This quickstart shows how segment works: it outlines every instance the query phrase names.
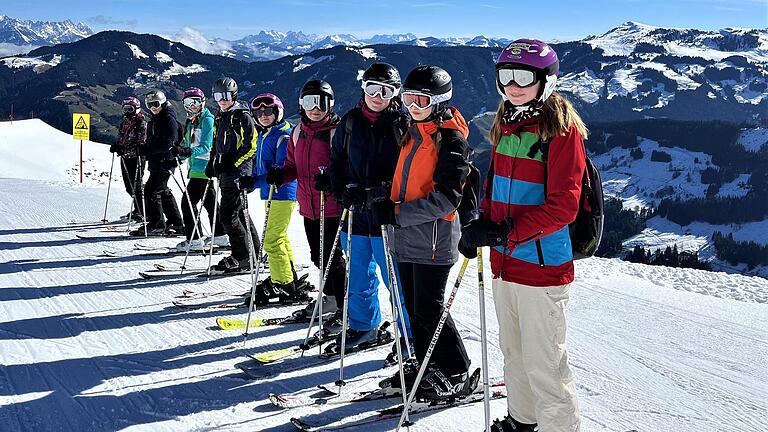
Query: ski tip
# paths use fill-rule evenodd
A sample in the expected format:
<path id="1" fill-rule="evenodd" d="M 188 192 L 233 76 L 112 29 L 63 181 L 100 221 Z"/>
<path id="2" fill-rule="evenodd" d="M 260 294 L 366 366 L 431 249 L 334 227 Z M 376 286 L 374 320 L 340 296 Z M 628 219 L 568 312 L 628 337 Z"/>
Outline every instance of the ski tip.
<path id="1" fill-rule="evenodd" d="M 152 276 L 147 273 L 143 272 L 138 272 L 139 276 L 144 279 L 150 279 Z"/>
<path id="2" fill-rule="evenodd" d="M 311 431 L 313 430 L 310 425 L 298 418 L 294 417 L 290 419 L 291 423 L 298 429 L 302 431 Z"/>

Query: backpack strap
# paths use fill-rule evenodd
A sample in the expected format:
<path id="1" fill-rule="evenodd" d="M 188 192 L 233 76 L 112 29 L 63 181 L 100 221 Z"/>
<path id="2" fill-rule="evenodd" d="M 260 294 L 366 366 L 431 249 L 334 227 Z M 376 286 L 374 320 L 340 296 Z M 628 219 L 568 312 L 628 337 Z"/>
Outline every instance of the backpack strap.
<path id="1" fill-rule="evenodd" d="M 298 140 L 301 130 L 301 124 L 295 126 L 291 133 L 291 142 L 294 147 L 295 148 L 297 144 Z"/>

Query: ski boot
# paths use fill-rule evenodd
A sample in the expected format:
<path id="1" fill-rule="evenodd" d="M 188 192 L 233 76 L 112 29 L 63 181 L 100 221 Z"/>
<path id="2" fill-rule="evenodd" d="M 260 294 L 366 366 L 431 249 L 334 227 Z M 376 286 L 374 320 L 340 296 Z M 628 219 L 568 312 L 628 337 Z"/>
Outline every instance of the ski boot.
<path id="1" fill-rule="evenodd" d="M 204 246 L 206 250 L 210 250 L 211 244 L 215 247 L 220 248 L 226 248 L 230 247 L 229 239 L 227 235 L 225 234 L 218 236 L 210 237 L 206 238 Z"/>
<path id="2" fill-rule="evenodd" d="M 533 432 L 537 431 L 537 424 L 529 424 L 521 423 L 512 418 L 508 413 L 505 418 L 501 420 L 498 419 L 494 420 L 491 426 L 491 432 Z"/>
<path id="3" fill-rule="evenodd" d="M 146 229 L 145 226 L 141 226 L 136 229 L 129 232 L 129 236 L 140 237 L 149 236 L 153 236 L 155 237 L 164 235 L 165 229 L 164 227 L 152 228 Z M 145 233 L 146 230 L 146 235 Z"/>
<path id="4" fill-rule="evenodd" d="M 307 322 L 310 320 L 315 309 L 316 300 L 312 300 L 305 308 L 292 312 L 291 320 L 297 322 Z M 336 312 L 337 308 L 336 304 L 336 300 L 334 296 L 323 296 L 322 300 L 323 314 L 326 315 Z M 318 312 L 319 314 L 319 307 Z"/>
<path id="5" fill-rule="evenodd" d="M 204 242 L 200 239 L 195 239 L 191 240 L 185 240 L 177 244 L 175 248 L 176 252 L 182 253 L 187 251 L 188 246 L 190 251 L 203 251 Z"/>
<path id="6" fill-rule="evenodd" d="M 409 358 L 403 362 L 403 369 L 406 386 L 408 393 L 412 388 L 418 374 L 419 368 L 418 361 L 413 358 Z M 399 367 L 397 371 L 393 376 L 386 378 L 379 382 L 379 386 L 383 389 L 392 389 L 401 392 L 401 383 Z"/>
<path id="7" fill-rule="evenodd" d="M 386 367 L 398 364 L 397 347 L 396 343 L 393 343 L 391 352 L 387 356 L 384 361 L 384 366 Z M 413 357 L 412 353 L 406 352 L 406 347 L 405 338 L 401 336 L 400 339 L 400 345 L 404 359 L 408 359 Z M 409 339 L 410 346 L 413 348 L 413 343 L 412 339 Z"/>
<path id="8" fill-rule="evenodd" d="M 387 329 L 391 323 L 385 322 L 379 329 L 361 330 L 347 329 L 345 344 L 345 352 L 350 353 L 364 350 L 391 343 L 394 340 L 391 334 Z M 329 344 L 321 355 L 326 358 L 340 355 L 342 340 L 342 335 L 340 334 L 335 341 Z"/>
<path id="9" fill-rule="evenodd" d="M 474 392 L 478 385 L 480 374 L 479 368 L 471 375 L 466 372 L 453 375 L 446 375 L 438 368 L 430 365 L 425 373 L 417 391 L 417 397 L 421 400 L 440 403 L 440 402 L 451 401 L 463 398 Z"/>
<path id="10" fill-rule="evenodd" d="M 182 225 L 180 224 L 171 224 L 167 225 L 163 233 L 163 235 L 170 237 L 182 235 L 184 234 L 184 229 Z"/>
<path id="11" fill-rule="evenodd" d="M 298 288 L 295 283 L 297 281 L 293 281 L 283 284 L 274 284 L 278 292 L 278 300 L 280 304 L 289 305 L 303 303 L 307 303 L 311 301 L 311 297 L 303 290 Z"/>
<path id="12" fill-rule="evenodd" d="M 232 256 L 228 256 L 220 260 L 219 263 L 213 266 L 212 271 L 220 273 L 232 273 L 243 272 L 249 270 L 249 261 L 248 259 L 240 261 Z"/>

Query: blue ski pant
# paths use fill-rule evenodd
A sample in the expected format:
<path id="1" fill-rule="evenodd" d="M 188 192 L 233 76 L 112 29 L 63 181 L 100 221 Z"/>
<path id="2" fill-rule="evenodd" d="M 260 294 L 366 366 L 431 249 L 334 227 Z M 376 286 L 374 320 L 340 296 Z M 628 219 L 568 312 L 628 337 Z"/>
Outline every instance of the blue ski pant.
<path id="1" fill-rule="evenodd" d="M 368 330 L 379 327 L 381 320 L 381 313 L 378 299 L 379 277 L 376 272 L 378 267 L 386 290 L 390 286 L 382 237 L 373 237 L 358 235 L 353 235 L 351 256 L 346 257 L 350 262 L 349 286 L 348 315 L 349 328 L 356 330 Z M 404 297 L 397 268 L 397 264 L 393 262 L 407 334 L 411 337 L 410 321 L 404 302 Z M 347 233 L 341 232 L 340 239 L 343 250 L 347 252 Z M 400 325 L 401 332 L 402 336 L 402 325 Z"/>

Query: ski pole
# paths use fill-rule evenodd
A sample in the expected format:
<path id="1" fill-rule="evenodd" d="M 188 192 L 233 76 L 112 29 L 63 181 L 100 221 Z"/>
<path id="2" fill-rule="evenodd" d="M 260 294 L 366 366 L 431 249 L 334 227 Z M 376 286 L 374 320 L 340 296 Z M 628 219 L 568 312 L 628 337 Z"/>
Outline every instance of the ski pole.
<path id="1" fill-rule="evenodd" d="M 171 175 L 171 177 L 176 185 L 182 192 L 183 195 L 182 200 L 182 206 L 184 201 L 183 197 L 187 195 L 187 201 L 189 205 L 190 209 L 194 214 L 194 210 L 192 208 L 191 203 L 188 198 L 188 194 L 185 186 L 182 190 L 182 186 L 176 178 L 175 175 Z M 182 216 L 182 227 L 186 233 L 186 229 Z M 175 203 L 175 199 L 174 197 L 174 201 Z"/>
<path id="2" fill-rule="evenodd" d="M 214 212 L 212 232 L 209 254 L 209 257 L 207 271 L 207 280 L 210 281 L 210 274 L 212 262 L 213 250 L 213 234 L 215 234 L 215 227 L 218 220 L 219 199 L 220 191 L 220 186 L 218 185 L 216 177 L 213 177 L 214 205 Z"/>
<path id="3" fill-rule="evenodd" d="M 127 224 L 127 231 L 130 232 L 131 228 L 133 211 L 134 209 L 136 184 L 138 172 L 137 169 L 134 174 L 134 180 L 131 186 L 131 192 L 130 190 L 131 198 L 131 203 L 129 209 L 128 219 Z M 121 156 L 121 165 L 125 174 L 129 174 L 127 166 L 124 159 Z"/>
<path id="4" fill-rule="evenodd" d="M 490 432 L 490 398 L 489 389 L 488 366 L 487 334 L 486 331 L 486 317 L 485 302 L 483 269 L 482 248 L 477 248 L 478 285 L 481 328 L 481 343 L 482 359 L 483 381 L 484 403 L 485 427 L 486 432 Z"/>
<path id="5" fill-rule="evenodd" d="M 348 213 L 348 209 L 345 208 L 342 213 L 332 247 L 331 253 L 323 273 L 323 277 L 320 284 L 318 297 L 312 315 L 304 342 L 299 346 L 302 350 L 302 356 L 309 348 L 307 345 L 315 319 L 318 315 L 318 302 L 322 300 L 321 296 L 329 273 L 331 264 L 335 255 L 335 251 L 339 241 L 344 221 L 346 220 Z M 320 337 L 324 336 L 321 331 Z"/>
<path id="6" fill-rule="evenodd" d="M 176 158 L 180 170 L 179 170 L 182 183 L 184 188 L 182 200 L 183 201 L 185 195 L 189 206 L 190 210 L 194 216 L 196 213 L 194 207 L 191 202 L 188 191 L 188 185 L 183 174 L 182 167 L 183 163 L 180 157 L 178 155 Z M 183 224 L 183 218 L 182 220 L 182 226 Z"/>
<path id="7" fill-rule="evenodd" d="M 402 323 L 405 334 L 406 346 L 410 355 L 410 348 L 408 342 L 407 329 L 402 312 L 402 306 L 400 302 L 399 289 L 392 258 L 389 252 L 389 246 L 387 226 L 381 225 L 382 238 L 387 269 L 389 277 L 389 284 L 392 312 L 395 322 L 394 330 L 395 336 L 395 345 L 397 354 L 402 393 L 403 403 L 405 407 L 407 402 L 406 397 L 407 392 L 403 362 L 403 356 L 400 341 L 398 319 Z M 408 415 L 406 411 L 406 422 L 408 419 Z"/>
<path id="8" fill-rule="evenodd" d="M 407 401 L 403 409 L 396 431 L 400 430 L 408 414 L 409 409 L 417 392 L 421 380 L 425 372 L 431 356 L 437 343 L 437 341 L 447 318 L 451 307 L 461 282 L 469 263 L 469 259 L 465 258 L 460 269 L 458 276 L 450 295 L 445 305 L 434 334 L 431 340 L 422 363 L 419 368 L 419 371 Z"/>
<path id="9" fill-rule="evenodd" d="M 112 153 L 111 164 L 110 171 L 108 179 L 108 186 L 105 205 L 104 215 L 102 220 L 100 220 L 104 223 L 107 223 L 108 221 L 106 217 L 107 216 L 107 212 L 110 192 L 111 186 L 111 182 L 113 171 L 115 155 L 115 153 Z"/>
<path id="10" fill-rule="evenodd" d="M 199 220 L 211 182 L 209 179 L 206 183 L 202 196 L 200 203 L 200 209 L 194 215 L 194 226 L 191 238 L 195 238 L 196 234 L 201 240 L 203 234 L 199 222 Z M 186 268 L 185 266 L 188 258 L 191 247 L 191 240 L 188 240 L 184 258 L 183 262 L 181 266 L 181 275 Z M 204 247 L 202 253 L 204 258 L 206 256 Z M 213 237 L 213 232 L 216 228 L 212 227 L 212 232 L 211 236 Z M 211 248 L 213 248 L 213 242 L 211 238 Z"/>
<path id="11" fill-rule="evenodd" d="M 408 353 L 408 357 L 411 357 L 411 347 L 407 332 L 408 325 L 405 321 L 405 316 L 400 295 L 400 291 L 397 280 L 395 269 L 388 247 L 388 235 L 387 226 L 383 225 L 381 226 L 382 238 L 385 248 L 385 261 L 387 262 L 388 272 L 390 279 L 390 285 L 394 290 L 392 294 L 394 295 L 397 301 L 396 306 L 396 310 L 393 310 L 393 316 L 396 322 L 399 320 L 405 333 L 405 338 L 406 352 Z"/>
<path id="12" fill-rule="evenodd" d="M 246 322 L 243 344 L 245 346 L 250 325 L 250 318 L 254 308 L 256 285 L 256 277 L 254 277 L 253 265 L 251 269 L 252 288 L 251 286 L 250 300 Z M 261 240 L 259 246 L 259 251 L 258 256 L 260 256 L 265 241 L 273 194 L 276 189 L 274 185 L 270 185 L 268 197 L 266 205 L 265 218 Z M 246 224 L 250 248 L 252 252 L 253 250 L 251 231 L 251 221 L 248 215 L 246 213 Z M 255 275 L 258 275 L 261 263 L 261 259 L 256 261 L 255 271 Z M 245 209 L 247 209 L 247 202 L 246 205 Z"/>
<path id="13" fill-rule="evenodd" d="M 325 233 L 324 229 L 325 207 L 325 195 L 324 191 L 320 191 L 320 208 L 319 239 L 320 243 L 319 248 L 319 268 L 321 272 L 318 279 L 320 280 L 317 304 L 319 304 L 319 331 L 321 336 L 318 341 L 319 353 L 320 355 L 322 352 L 323 319 L 323 307 L 322 303 L 325 275 L 325 271 L 323 263 L 324 261 L 324 239 Z M 319 173 L 323 174 L 326 168 L 324 165 L 319 168 Z"/>
<path id="14" fill-rule="evenodd" d="M 342 334 L 340 357 L 340 375 L 339 380 L 335 383 L 339 388 L 339 396 L 341 393 L 341 387 L 345 385 L 344 376 L 344 361 L 346 346 L 346 337 L 347 327 L 349 294 L 351 277 L 350 273 L 352 256 L 351 257 L 352 245 L 353 216 L 354 212 L 351 205 L 348 214 L 347 251 L 346 273 L 345 292 L 343 311 Z M 354 186 L 355 185 L 351 185 L 347 187 Z"/>
<path id="15" fill-rule="evenodd" d="M 148 218 L 146 210 L 146 202 L 144 184 L 143 180 L 144 174 L 144 166 L 146 161 L 139 155 L 138 162 L 139 160 L 140 169 L 141 173 L 139 174 L 140 182 L 141 196 L 143 215 L 143 219 L 144 237 L 147 238 L 148 236 L 147 230 L 148 224 Z"/>

